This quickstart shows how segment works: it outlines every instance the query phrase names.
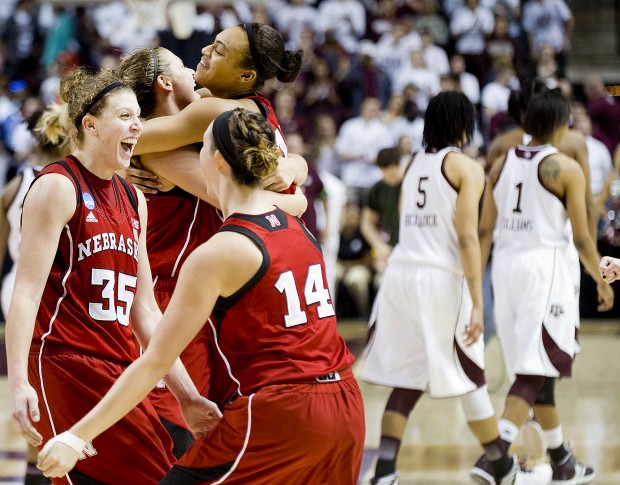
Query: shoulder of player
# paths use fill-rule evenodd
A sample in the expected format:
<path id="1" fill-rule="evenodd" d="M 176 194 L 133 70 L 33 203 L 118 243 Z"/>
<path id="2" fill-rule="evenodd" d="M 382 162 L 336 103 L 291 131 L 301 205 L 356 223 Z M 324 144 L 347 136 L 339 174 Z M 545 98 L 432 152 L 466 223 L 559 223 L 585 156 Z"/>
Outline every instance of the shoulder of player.
<path id="1" fill-rule="evenodd" d="M 219 231 L 193 252 L 190 256 L 196 255 L 197 262 L 214 265 L 220 268 L 230 267 L 231 268 L 240 267 L 246 262 L 256 259 L 256 255 L 260 253 L 255 244 L 249 237 L 237 232 L 223 230 L 225 231 Z"/>
<path id="2" fill-rule="evenodd" d="M 35 179 L 24 201 L 24 211 L 28 207 L 45 216 L 61 218 L 68 221 L 75 211 L 76 205 L 76 189 L 69 177 L 58 173 L 47 173 Z"/>
<path id="3" fill-rule="evenodd" d="M 449 152 L 446 156 L 444 161 L 446 170 L 450 170 L 465 175 L 471 174 L 472 175 L 483 175 L 484 170 L 481 164 L 467 155 L 461 152 Z"/>
<path id="4" fill-rule="evenodd" d="M 488 152 L 489 156 L 496 159 L 503 155 L 505 155 L 510 148 L 515 146 L 522 142 L 523 136 L 523 130 L 520 128 L 515 128 L 498 135 L 493 139 L 489 147 Z"/>
<path id="5" fill-rule="evenodd" d="M 542 160 L 540 164 L 540 173 L 541 177 L 554 179 L 558 178 L 570 181 L 579 176 L 579 175 L 583 176 L 583 172 L 577 160 L 561 152 L 560 153 L 549 155 Z"/>

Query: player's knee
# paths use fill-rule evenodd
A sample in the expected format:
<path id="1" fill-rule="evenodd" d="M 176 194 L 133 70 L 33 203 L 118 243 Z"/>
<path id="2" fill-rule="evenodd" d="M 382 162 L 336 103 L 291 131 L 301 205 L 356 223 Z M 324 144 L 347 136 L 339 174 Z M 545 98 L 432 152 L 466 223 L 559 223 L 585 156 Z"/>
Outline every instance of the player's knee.
<path id="1" fill-rule="evenodd" d="M 542 405 L 555 406 L 555 378 L 547 377 L 540 391 L 535 400 L 535 405 Z"/>
<path id="2" fill-rule="evenodd" d="M 460 397 L 466 419 L 469 422 L 481 421 L 489 418 L 494 415 L 494 409 L 491 402 L 486 385 Z"/>
<path id="3" fill-rule="evenodd" d="M 411 389 L 395 388 L 391 394 L 386 405 L 386 411 L 390 411 L 398 413 L 408 417 L 417 402 L 423 393 L 423 391 L 419 390 Z"/>
<path id="4" fill-rule="evenodd" d="M 541 390 L 545 382 L 546 378 L 545 376 L 524 375 L 517 375 L 515 380 L 508 394 L 510 396 L 516 396 L 526 401 L 531 406 L 533 406 L 535 401 Z"/>

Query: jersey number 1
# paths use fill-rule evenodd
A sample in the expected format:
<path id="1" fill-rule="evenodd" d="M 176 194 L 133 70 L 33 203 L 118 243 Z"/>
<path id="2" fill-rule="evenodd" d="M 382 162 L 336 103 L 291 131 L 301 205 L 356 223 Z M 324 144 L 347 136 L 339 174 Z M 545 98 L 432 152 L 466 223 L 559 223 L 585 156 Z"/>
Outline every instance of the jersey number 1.
<path id="1" fill-rule="evenodd" d="M 307 306 L 314 304 L 318 304 L 317 309 L 318 318 L 325 318 L 336 314 L 330 300 L 329 290 L 325 287 L 320 263 L 309 266 L 304 289 L 304 295 Z M 293 273 L 289 270 L 281 274 L 275 286 L 278 291 L 285 294 L 286 298 L 288 314 L 284 316 L 285 325 L 287 328 L 307 323 L 307 317 L 306 312 L 302 310 L 300 299 Z"/>

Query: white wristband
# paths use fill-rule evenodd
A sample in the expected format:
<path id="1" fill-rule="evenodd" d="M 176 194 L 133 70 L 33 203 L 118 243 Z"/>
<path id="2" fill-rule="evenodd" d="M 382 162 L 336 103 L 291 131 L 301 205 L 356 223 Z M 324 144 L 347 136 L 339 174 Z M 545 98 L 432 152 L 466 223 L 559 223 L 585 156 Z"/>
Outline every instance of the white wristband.
<path id="1" fill-rule="evenodd" d="M 81 454 L 85 448 L 88 443 L 77 436 L 73 434 L 68 431 L 66 431 L 54 437 L 54 441 L 65 444 L 77 452 Z"/>

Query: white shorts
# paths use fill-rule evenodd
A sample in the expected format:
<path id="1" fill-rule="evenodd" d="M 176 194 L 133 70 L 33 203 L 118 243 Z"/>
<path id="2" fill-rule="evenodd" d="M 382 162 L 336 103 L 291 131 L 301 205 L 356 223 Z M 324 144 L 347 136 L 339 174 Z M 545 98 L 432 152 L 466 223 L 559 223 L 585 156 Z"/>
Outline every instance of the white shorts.
<path id="1" fill-rule="evenodd" d="M 463 395 L 484 385 L 484 345 L 482 337 L 470 347 L 463 344 L 463 334 L 471 316 L 472 302 L 464 277 L 441 268 L 411 264 L 388 264 L 373 310 L 376 321 L 373 335 L 365 352 L 365 363 L 362 378 L 371 383 L 392 387 L 427 390 L 432 397 L 446 397 Z"/>
<path id="2" fill-rule="evenodd" d="M 494 293 L 494 310 L 497 333 L 500 340 L 508 373 L 513 377 L 517 374 L 557 377 L 570 375 L 575 351 L 575 301 L 574 283 L 565 250 L 549 248 L 520 252 L 496 252 L 493 257 L 492 278 Z"/>

